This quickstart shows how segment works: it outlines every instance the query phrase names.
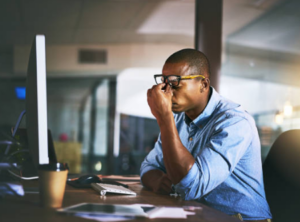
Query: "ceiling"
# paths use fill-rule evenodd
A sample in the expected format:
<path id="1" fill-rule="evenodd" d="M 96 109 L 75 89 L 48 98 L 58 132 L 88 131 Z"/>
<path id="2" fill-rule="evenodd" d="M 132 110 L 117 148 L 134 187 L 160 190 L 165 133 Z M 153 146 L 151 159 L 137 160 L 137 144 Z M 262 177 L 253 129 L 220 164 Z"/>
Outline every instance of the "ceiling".
<path id="1" fill-rule="evenodd" d="M 94 44 L 117 43 L 129 43 L 160 42 L 185 44 L 193 46 L 194 38 L 194 14 L 195 0 L 86 0 L 32 0 L 28 1 L 22 0 L 0 0 L 0 45 L 5 46 L 17 44 L 31 44 L 32 39 L 35 34 L 41 33 L 47 35 L 47 44 Z M 265 12 L 280 0 L 224 0 L 223 38 L 244 26 Z"/>
<path id="2" fill-rule="evenodd" d="M 47 44 L 106 44 L 141 43 L 171 43 L 194 47 L 194 34 L 195 0 L 66 0 L 32 0 L 28 1 L 22 0 L 0 0 L 0 72 L 12 73 L 13 59 L 13 46 L 17 44 L 31 44 L 34 34 L 46 34 Z M 248 66 L 254 64 L 251 59 L 263 57 L 269 61 L 278 61 L 291 62 L 290 57 L 295 64 L 295 55 L 300 55 L 300 0 L 223 0 L 223 51 L 224 65 L 223 74 L 281 82 L 288 84 L 293 84 L 299 69 L 292 66 L 288 67 L 291 76 L 290 81 L 281 76 L 281 70 L 276 73 L 272 71 L 272 67 L 278 69 L 269 62 L 264 63 L 262 68 L 256 66 L 257 71 L 265 70 L 265 73 L 250 71 Z M 239 55 L 244 56 L 246 61 L 240 60 Z M 272 52 L 282 52 L 280 56 Z M 274 73 L 275 79 L 269 73 Z M 246 68 L 249 72 L 243 72 Z"/>
<path id="3" fill-rule="evenodd" d="M 255 79 L 265 81 L 300 87 L 300 81 L 299 77 L 300 71 L 300 67 L 299 63 L 300 57 L 300 0 L 286 0 L 277 5 L 243 27 L 228 35 L 225 42 L 226 52 L 226 59 L 222 66 L 222 74 L 239 77 Z"/>
<path id="4" fill-rule="evenodd" d="M 0 39 L 1 44 L 26 44 L 31 43 L 33 34 L 42 33 L 47 36 L 47 43 L 52 44 L 94 44 L 138 42 L 148 42 L 165 41 L 165 35 L 169 35 L 170 41 L 180 41 L 188 42 L 181 36 L 188 34 L 192 40 L 194 1 L 180 1 L 176 0 L 172 1 L 144 0 L 112 0 L 108 1 L 100 0 L 38 0 L 26 1 L 18 0 L 14 1 L 8 0 L 0 0 L 0 28 L 1 32 Z M 170 30 L 176 29 L 181 26 L 183 31 L 174 36 Z M 176 18 L 177 14 L 181 11 L 183 7 L 185 9 L 182 15 L 183 20 Z M 154 27 L 162 33 L 150 33 Z M 174 25 L 168 26 L 175 21 Z M 192 16 L 188 15 L 191 11 Z M 154 12 L 155 16 L 151 16 Z"/>
<path id="5" fill-rule="evenodd" d="M 240 45 L 245 46 L 251 48 L 255 48 L 263 50 L 270 50 L 285 53 L 300 54 L 300 0 L 289 0 L 283 2 L 258 18 L 254 20 L 239 30 L 230 34 L 227 39 L 227 41 L 236 45 Z"/>

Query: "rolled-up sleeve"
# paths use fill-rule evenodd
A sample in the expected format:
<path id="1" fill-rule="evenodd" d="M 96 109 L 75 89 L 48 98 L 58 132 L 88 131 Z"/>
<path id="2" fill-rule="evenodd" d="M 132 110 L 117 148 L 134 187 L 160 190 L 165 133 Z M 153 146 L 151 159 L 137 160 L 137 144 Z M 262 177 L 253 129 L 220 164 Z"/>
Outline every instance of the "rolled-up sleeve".
<path id="1" fill-rule="evenodd" d="M 182 198 L 186 200 L 198 199 L 207 194 L 227 179 L 227 178 L 232 172 L 243 155 L 251 144 L 252 138 L 252 130 L 250 123 L 245 119 L 241 117 L 227 117 L 216 124 L 211 137 L 204 147 L 201 147 L 200 151 L 195 158 L 195 162 L 185 177 L 177 184 L 175 186 L 176 191 L 180 193 Z"/>
<path id="2" fill-rule="evenodd" d="M 162 171 L 165 173 L 166 173 L 165 166 L 164 166 L 162 149 L 161 142 L 161 138 L 160 133 L 157 141 L 154 147 L 146 157 L 142 163 L 141 165 L 140 172 L 140 177 L 142 178 L 143 175 L 147 172 L 151 170 L 155 170 L 157 169 Z"/>

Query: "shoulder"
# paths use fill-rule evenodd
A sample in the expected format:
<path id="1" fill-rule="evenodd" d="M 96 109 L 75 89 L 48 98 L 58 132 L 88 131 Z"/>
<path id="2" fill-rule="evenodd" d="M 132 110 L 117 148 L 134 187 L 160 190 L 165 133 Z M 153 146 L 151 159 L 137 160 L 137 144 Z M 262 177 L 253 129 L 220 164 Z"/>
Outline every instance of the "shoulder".
<path id="1" fill-rule="evenodd" d="M 216 125 L 221 125 L 224 127 L 239 123 L 240 127 L 245 128 L 253 129 L 256 128 L 254 119 L 253 118 L 241 105 L 231 101 L 221 96 L 220 95 L 220 100 L 217 106 L 216 107 L 214 114 L 214 118 L 213 118 Z"/>

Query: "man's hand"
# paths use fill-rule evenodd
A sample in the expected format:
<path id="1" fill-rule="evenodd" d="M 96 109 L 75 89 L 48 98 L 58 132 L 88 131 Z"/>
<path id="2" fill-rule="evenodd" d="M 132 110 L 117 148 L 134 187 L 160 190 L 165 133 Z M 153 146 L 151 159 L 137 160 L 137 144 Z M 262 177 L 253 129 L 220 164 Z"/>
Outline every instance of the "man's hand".
<path id="1" fill-rule="evenodd" d="M 149 189 L 156 193 L 163 194 L 170 194 L 172 190 L 172 183 L 169 177 L 163 172 L 159 170 L 151 170 L 147 172 L 146 172 L 141 179 L 142 179 L 143 185 L 147 187 Z"/>
<path id="2" fill-rule="evenodd" d="M 148 90 L 147 95 L 147 100 L 150 107 L 152 113 L 158 121 L 162 119 L 167 115 L 169 114 L 173 115 L 172 112 L 172 97 L 173 95 L 172 90 L 169 84 L 162 83 L 162 84 L 155 85 L 150 89 Z M 166 86 L 166 90 L 165 91 L 161 90 Z"/>
<path id="3" fill-rule="evenodd" d="M 164 194 L 170 194 L 172 190 L 172 182 L 166 174 L 164 174 L 154 183 L 153 190 L 155 193 Z"/>

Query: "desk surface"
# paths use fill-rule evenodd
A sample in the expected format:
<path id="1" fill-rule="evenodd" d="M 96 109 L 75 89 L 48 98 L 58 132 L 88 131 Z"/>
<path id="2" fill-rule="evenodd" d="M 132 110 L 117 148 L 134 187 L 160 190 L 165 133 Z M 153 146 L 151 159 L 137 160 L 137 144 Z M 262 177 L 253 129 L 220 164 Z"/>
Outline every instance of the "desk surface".
<path id="1" fill-rule="evenodd" d="M 167 195 L 158 195 L 144 188 L 139 184 L 134 185 L 130 185 L 129 188 L 137 193 L 137 196 L 121 195 L 108 195 L 105 197 L 100 197 L 98 193 L 91 189 L 77 189 L 67 185 L 63 205 L 65 207 L 83 202 L 88 202 L 108 204 L 134 204 L 138 203 L 145 204 L 149 204 L 165 206 L 201 206 L 202 210 L 196 210 L 196 215 L 188 216 L 188 220 L 176 219 L 176 221 L 220 222 L 238 222 L 239 220 L 199 203 L 195 201 L 184 201 L 179 197 L 171 197 Z M 39 194 L 26 194 L 23 198 L 11 197 L 7 197 L 0 201 L 0 221 L 33 222 L 48 222 L 52 221 L 59 222 L 63 221 L 78 222 L 87 222 L 92 220 L 58 214 L 55 210 L 51 210 L 45 209 L 39 206 Z M 146 219 L 138 219 L 138 221 L 151 221 L 155 222 L 170 221 L 174 221 L 174 219 Z M 37 182 L 28 182 L 24 184 L 26 187 L 37 186 Z"/>

